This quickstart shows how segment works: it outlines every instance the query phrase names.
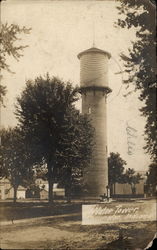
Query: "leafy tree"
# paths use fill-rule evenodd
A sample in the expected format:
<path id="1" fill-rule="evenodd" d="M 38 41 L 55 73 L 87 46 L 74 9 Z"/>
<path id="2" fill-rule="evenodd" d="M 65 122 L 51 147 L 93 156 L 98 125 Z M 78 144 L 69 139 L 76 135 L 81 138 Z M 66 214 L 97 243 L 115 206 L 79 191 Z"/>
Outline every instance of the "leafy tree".
<path id="1" fill-rule="evenodd" d="M 124 176 L 125 182 L 129 184 L 131 186 L 132 194 L 135 194 L 136 192 L 136 184 L 138 184 L 142 178 L 140 174 L 139 173 L 135 174 L 135 170 L 133 169 L 128 168 L 125 173 Z"/>
<path id="2" fill-rule="evenodd" d="M 152 187 L 152 191 L 154 195 L 156 193 L 157 181 L 157 164 L 155 163 L 151 163 L 149 166 L 149 171 L 148 169 L 146 184 L 149 186 L 147 187 Z"/>
<path id="3" fill-rule="evenodd" d="M 0 84 L 0 105 L 3 104 L 3 100 L 5 95 L 6 95 L 6 87 Z"/>
<path id="4" fill-rule="evenodd" d="M 22 58 L 23 54 L 22 53 L 25 48 L 29 46 L 25 46 L 17 44 L 19 43 L 17 42 L 21 40 L 19 36 L 20 35 L 25 34 L 29 34 L 31 29 L 29 29 L 25 27 L 19 27 L 19 25 L 13 24 L 3 23 L 1 24 L 0 37 L 0 42 L 1 46 L 0 55 L 0 71 L 5 70 L 13 73 L 10 68 L 10 67 L 7 62 L 8 58 L 11 57 L 18 61 L 21 56 Z M 6 93 L 6 87 L 1 84 L 0 85 L 0 101 L 2 104 L 3 100 L 3 99 Z M 2 74 L 0 77 L 2 81 Z"/>
<path id="5" fill-rule="evenodd" d="M 40 161 L 34 168 L 36 178 L 40 178 L 44 180 L 48 179 L 47 178 L 47 165 L 46 164 L 42 164 L 42 161 L 41 164 L 40 163 L 39 165 Z"/>
<path id="6" fill-rule="evenodd" d="M 125 82 L 127 87 L 135 85 L 135 90 L 140 90 L 140 96 L 139 98 L 142 102 L 143 106 L 140 110 L 143 116 L 146 117 L 145 134 L 146 145 L 145 146 L 146 151 L 151 155 L 152 159 L 156 158 L 156 131 L 155 127 L 156 117 L 156 55 L 155 51 L 156 45 L 156 32 L 155 28 L 156 24 L 155 11 L 155 1 L 145 0 L 119 0 L 120 5 L 118 7 L 120 18 L 116 24 L 122 28 L 127 28 L 129 29 L 133 27 L 136 28 L 136 41 L 132 42 L 132 48 L 129 49 L 129 56 L 122 54 L 120 55 L 124 62 L 125 70 L 128 74 L 128 78 Z"/>
<path id="7" fill-rule="evenodd" d="M 93 140 L 93 136 L 94 130 L 92 129 L 90 121 L 87 116 L 81 115 L 76 109 L 71 109 L 67 115 L 64 121 L 61 134 L 61 144 L 60 151 L 57 158 L 58 164 L 64 166 L 60 168 L 59 176 L 59 180 L 65 188 L 66 192 L 67 200 L 70 201 L 71 199 L 71 194 L 77 189 L 81 190 L 83 187 L 83 170 L 90 162 L 92 152 Z M 64 132 L 66 127 L 66 135 Z"/>
<path id="8" fill-rule="evenodd" d="M 125 181 L 124 178 L 124 166 L 127 164 L 126 161 L 121 158 L 119 153 L 117 153 L 111 152 L 109 157 L 108 158 L 108 169 L 109 181 L 109 185 L 111 188 L 111 192 L 113 189 L 113 193 L 115 193 L 115 185 L 116 181 L 118 183 L 123 183 Z"/>
<path id="9" fill-rule="evenodd" d="M 48 173 L 47 173 L 49 185 L 49 202 L 53 202 L 53 185 L 59 173 L 59 169 L 63 166 L 72 166 L 72 161 L 74 167 L 84 160 L 82 152 L 89 145 L 84 141 L 85 145 L 81 147 L 82 151 L 80 156 L 80 150 L 76 149 L 80 146 L 80 140 L 83 142 L 82 135 L 85 130 L 82 126 L 82 132 L 79 123 L 81 123 L 81 119 L 75 110 L 74 105 L 75 101 L 78 100 L 77 94 L 77 90 L 72 87 L 71 83 L 67 82 L 66 84 L 62 81 L 55 77 L 50 78 L 48 74 L 45 78 L 39 77 L 34 80 L 36 81 L 28 81 L 26 84 L 26 88 L 22 93 L 21 97 L 17 98 L 17 105 L 16 114 L 22 129 L 26 135 L 26 139 L 32 149 L 32 154 L 37 155 L 38 159 L 38 162 L 46 163 Z M 88 129 L 85 133 L 89 134 Z M 89 151 L 87 149 L 84 153 Z M 74 159 L 76 160 L 74 165 Z"/>
<path id="10" fill-rule="evenodd" d="M 41 190 L 39 186 L 34 183 L 33 183 L 30 185 L 29 186 L 26 191 L 26 198 L 38 198 L 39 200 L 40 196 L 40 192 Z"/>
<path id="11" fill-rule="evenodd" d="M 7 63 L 7 57 L 10 56 L 11 56 L 18 61 L 21 56 L 23 56 L 23 54 L 21 52 L 29 45 L 24 46 L 22 45 L 18 45 L 17 42 L 18 41 L 20 40 L 19 35 L 23 33 L 25 34 L 29 34 L 31 29 L 29 29 L 25 27 L 24 26 L 20 28 L 19 25 L 13 24 L 8 25 L 8 23 L 4 23 L 6 24 L 1 24 L 0 39 L 1 46 L 0 63 L 0 69 L 2 70 L 6 70 L 10 72 L 13 72 L 10 70 L 10 66 Z"/>
<path id="12" fill-rule="evenodd" d="M 0 176 L 1 178 L 4 177 L 8 179 L 10 181 L 11 185 L 14 189 L 14 202 L 16 202 L 17 194 L 17 190 L 20 184 L 21 185 L 25 187 L 26 187 L 33 182 L 33 172 L 31 166 L 30 156 L 30 152 L 25 143 L 24 139 L 20 130 L 16 127 L 17 128 L 7 129 L 9 130 L 4 129 L 1 131 L 2 143 L 0 150 L 1 148 L 1 153 L 2 159 L 1 157 Z"/>

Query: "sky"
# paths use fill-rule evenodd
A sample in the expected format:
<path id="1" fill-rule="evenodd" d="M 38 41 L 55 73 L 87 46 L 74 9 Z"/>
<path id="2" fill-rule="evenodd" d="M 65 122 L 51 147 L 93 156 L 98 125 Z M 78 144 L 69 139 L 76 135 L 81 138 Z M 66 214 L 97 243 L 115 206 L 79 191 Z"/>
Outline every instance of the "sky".
<path id="1" fill-rule="evenodd" d="M 4 72 L 3 76 L 3 81 L 6 86 L 8 91 L 5 100 L 5 107 L 1 111 L 1 127 L 15 126 L 18 123 L 14 114 L 16 99 L 25 88 L 25 84 L 28 79 L 34 79 L 39 76 L 44 76 L 47 72 L 52 76 L 57 76 L 65 81 L 70 80 L 74 86 L 79 85 L 80 73 L 80 63 L 77 57 L 78 53 L 93 46 L 93 41 L 97 48 L 110 52 L 112 56 L 109 62 L 109 84 L 112 92 L 108 97 L 107 103 L 108 145 L 108 152 L 119 152 L 122 158 L 127 161 L 127 168 L 133 168 L 138 171 L 142 171 L 147 170 L 150 160 L 149 156 L 144 153 L 143 146 L 145 145 L 143 133 L 144 134 L 145 119 L 140 115 L 139 108 L 143 105 L 138 99 L 139 92 L 133 92 L 130 96 L 124 97 L 132 87 L 128 91 L 122 81 L 128 76 L 116 73 L 124 70 L 123 63 L 120 59 L 120 53 L 123 52 L 127 54 L 132 41 L 136 40 L 135 29 L 126 29 L 116 28 L 114 24 L 119 17 L 118 12 L 116 8 L 117 4 L 114 0 L 106 1 L 62 1 L 40 0 L 17 0 L 8 0 L 2 2 L 1 9 L 1 19 L 3 23 L 7 22 L 17 24 L 21 26 L 25 26 L 32 29 L 29 35 L 22 35 L 20 43 L 21 44 L 30 46 L 24 50 L 23 55 L 18 62 L 11 58 L 8 58 L 8 62 L 14 74 Z M 134 144 L 132 151 L 132 155 L 128 155 L 128 139 Z M 134 136 L 130 139 L 127 133 L 128 127 L 131 127 Z M 81 110 L 81 99 L 75 106 Z"/>

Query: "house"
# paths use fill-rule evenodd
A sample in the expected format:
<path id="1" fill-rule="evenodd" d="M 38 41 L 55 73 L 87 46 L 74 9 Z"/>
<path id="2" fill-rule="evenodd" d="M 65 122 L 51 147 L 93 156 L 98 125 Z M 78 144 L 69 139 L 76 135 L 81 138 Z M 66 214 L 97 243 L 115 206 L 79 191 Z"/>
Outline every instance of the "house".
<path id="1" fill-rule="evenodd" d="M 145 185 L 147 177 L 146 175 L 146 171 L 136 171 L 136 175 L 138 173 L 140 174 L 142 179 L 140 180 L 138 184 L 135 185 L 135 191 L 134 196 L 137 196 L 144 197 L 145 191 Z M 125 196 L 131 196 L 133 195 L 131 187 L 132 186 L 127 183 L 122 183 L 124 184 L 119 183 L 115 183 L 115 193 L 112 195 Z"/>
<path id="2" fill-rule="evenodd" d="M 127 183 L 122 184 L 120 183 L 116 183 L 115 186 L 115 194 L 122 195 L 132 195 L 132 191 L 131 186 Z M 138 184 L 135 185 L 136 189 L 136 195 L 144 195 L 144 183 L 142 179 Z"/>
<path id="3" fill-rule="evenodd" d="M 26 188 L 25 188 L 21 186 L 19 186 L 17 192 L 17 199 L 25 199 L 26 197 Z"/>
<path id="4" fill-rule="evenodd" d="M 48 181 L 46 180 L 41 179 L 43 178 L 37 178 L 35 182 L 36 184 L 37 185 L 38 185 L 41 190 L 40 193 L 40 199 L 48 199 L 48 192 L 49 188 Z M 54 183 L 53 186 L 53 194 L 55 198 L 61 198 L 65 197 L 65 190 L 64 188 L 60 188 L 58 187 L 58 183 Z"/>
<path id="5" fill-rule="evenodd" d="M 40 191 L 40 199 L 48 199 L 48 191 L 44 189 Z"/>
<path id="6" fill-rule="evenodd" d="M 65 189 L 63 188 L 59 188 L 55 187 L 57 188 L 53 188 L 53 194 L 54 198 L 64 198 L 65 196 Z M 48 190 L 44 189 L 43 188 L 40 192 L 40 199 L 48 199 Z"/>
<path id="7" fill-rule="evenodd" d="M 4 178 L 3 177 L 0 181 L 0 199 L 3 200 L 8 199 L 12 199 L 14 195 L 14 191 L 8 179 Z"/>
<path id="8" fill-rule="evenodd" d="M 12 186 L 11 185 L 9 180 L 5 178 L 2 178 L 0 181 L 0 199 L 3 200 L 9 199 L 13 199 L 14 195 L 14 190 Z M 21 186 L 19 186 L 17 192 L 17 199 L 25 199 L 26 190 L 27 189 Z"/>
<path id="9" fill-rule="evenodd" d="M 35 180 L 35 184 L 41 189 L 44 189 L 48 191 L 48 181 L 46 180 L 41 179 L 43 178 L 38 178 Z"/>

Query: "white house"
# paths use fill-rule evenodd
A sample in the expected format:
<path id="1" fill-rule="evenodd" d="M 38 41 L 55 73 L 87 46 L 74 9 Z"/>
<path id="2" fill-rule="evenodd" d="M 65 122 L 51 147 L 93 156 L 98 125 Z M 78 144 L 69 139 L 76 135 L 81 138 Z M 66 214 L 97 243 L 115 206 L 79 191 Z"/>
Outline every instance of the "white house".
<path id="1" fill-rule="evenodd" d="M 17 199 L 25 199 L 26 197 L 26 188 L 25 188 L 21 186 L 19 186 L 17 192 Z"/>
<path id="2" fill-rule="evenodd" d="M 48 199 L 48 190 L 49 188 L 48 181 L 44 180 L 41 178 L 37 178 L 36 181 L 36 185 L 38 185 L 41 190 L 40 193 L 40 199 Z M 65 189 L 63 188 L 58 188 L 58 183 L 54 183 L 53 186 L 53 193 L 54 197 L 65 197 Z"/>
<path id="3" fill-rule="evenodd" d="M 10 183 L 8 179 L 4 178 L 3 177 L 0 181 L 0 199 L 3 200 L 9 199 L 13 199 L 14 195 L 14 190 Z M 25 199 L 26 197 L 26 188 L 25 188 L 21 186 L 19 186 L 17 192 L 17 199 Z"/>

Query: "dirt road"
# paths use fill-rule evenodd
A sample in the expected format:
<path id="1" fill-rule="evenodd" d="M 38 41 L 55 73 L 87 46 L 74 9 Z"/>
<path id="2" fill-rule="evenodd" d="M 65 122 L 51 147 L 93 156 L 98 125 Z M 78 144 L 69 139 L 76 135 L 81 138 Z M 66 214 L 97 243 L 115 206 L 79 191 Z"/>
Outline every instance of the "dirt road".
<path id="1" fill-rule="evenodd" d="M 96 249 L 103 249 L 110 250 L 108 249 L 117 250 L 143 248 L 146 246 L 153 237 L 155 233 L 156 226 L 155 222 L 150 222 L 118 224 L 107 225 L 91 226 L 82 226 L 80 216 L 75 217 L 55 218 L 47 218 L 37 221 L 25 223 L 21 223 L 4 226 L 1 229 L 1 249 L 53 249 L 55 250 L 60 249 L 71 250 Z"/>

